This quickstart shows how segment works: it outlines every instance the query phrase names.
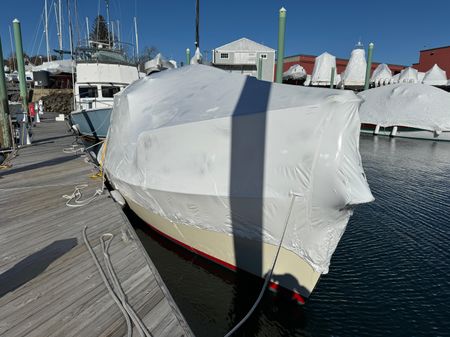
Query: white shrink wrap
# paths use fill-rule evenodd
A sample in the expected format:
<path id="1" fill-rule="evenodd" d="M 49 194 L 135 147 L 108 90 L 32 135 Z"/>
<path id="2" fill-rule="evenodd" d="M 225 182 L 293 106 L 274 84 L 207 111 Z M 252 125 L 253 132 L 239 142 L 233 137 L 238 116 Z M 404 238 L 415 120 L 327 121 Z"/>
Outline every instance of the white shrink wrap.
<path id="1" fill-rule="evenodd" d="M 440 89 L 431 86 L 420 84 L 399 83 L 394 85 L 376 88 L 364 91 L 358 94 L 363 100 L 360 110 L 360 115 L 361 123 L 379 125 L 382 127 L 397 126 L 403 126 L 438 132 L 445 131 L 450 131 L 450 94 Z"/>
<path id="2" fill-rule="evenodd" d="M 418 83 L 419 81 L 418 75 L 418 70 L 415 69 L 411 67 L 410 67 L 403 69 L 400 73 L 398 79 L 398 83 Z"/>
<path id="3" fill-rule="evenodd" d="M 301 65 L 297 64 L 291 66 L 287 71 L 283 73 L 283 80 L 297 80 L 306 79 L 307 75 L 307 74 L 305 70 Z"/>
<path id="4" fill-rule="evenodd" d="M 311 78 L 311 85 L 329 86 L 331 83 L 331 73 L 333 66 L 335 70 L 334 85 L 338 83 L 336 79 L 336 57 L 326 52 L 316 57 L 314 66 Z"/>
<path id="5" fill-rule="evenodd" d="M 377 86 L 381 84 L 388 83 L 391 81 L 392 77 L 392 72 L 388 66 L 387 64 L 379 64 L 375 70 L 374 71 L 370 80 L 373 83 Z"/>
<path id="6" fill-rule="evenodd" d="M 332 256 L 351 216 L 353 206 L 373 200 L 363 169 L 359 152 L 359 138 L 360 124 L 358 113 L 360 100 L 353 92 L 299 87 L 268 82 L 202 65 L 190 65 L 136 81 L 115 97 L 104 162 L 104 169 L 112 184 L 128 200 L 172 223 L 254 240 L 262 239 L 267 244 L 278 245 L 288 215 L 293 192 L 299 194 L 289 218 L 283 247 L 304 259 L 319 273 L 326 273 Z M 202 242 L 201 249 L 207 250 L 212 242 Z"/>
<path id="7" fill-rule="evenodd" d="M 342 75 L 342 81 L 345 86 L 363 86 L 365 82 L 365 75 L 367 64 L 365 57 L 365 53 L 364 49 L 359 48 L 352 50 L 351 56 L 348 63 L 344 73 Z"/>
<path id="8" fill-rule="evenodd" d="M 430 70 L 426 72 L 422 82 L 424 84 L 440 86 L 446 86 L 447 84 L 447 75 L 445 70 L 441 69 L 436 63 Z"/>

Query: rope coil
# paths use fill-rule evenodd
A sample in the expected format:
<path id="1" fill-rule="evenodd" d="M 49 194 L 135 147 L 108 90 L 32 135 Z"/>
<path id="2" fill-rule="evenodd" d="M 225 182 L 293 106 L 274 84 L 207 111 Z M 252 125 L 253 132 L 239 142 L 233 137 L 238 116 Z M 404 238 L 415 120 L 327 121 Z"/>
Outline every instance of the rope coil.
<path id="1" fill-rule="evenodd" d="M 105 233 L 100 238 L 100 242 L 102 250 L 106 270 L 109 277 L 109 280 L 100 264 L 87 237 L 87 226 L 85 226 L 82 233 L 84 241 L 106 287 L 111 296 L 121 311 L 125 319 L 127 327 L 127 336 L 132 337 L 132 326 L 131 321 L 133 322 L 138 332 L 141 337 L 153 337 L 145 325 L 133 309 L 128 303 L 126 299 L 126 296 L 122 288 L 112 265 L 109 253 L 109 248 L 114 237 L 113 233 Z"/>

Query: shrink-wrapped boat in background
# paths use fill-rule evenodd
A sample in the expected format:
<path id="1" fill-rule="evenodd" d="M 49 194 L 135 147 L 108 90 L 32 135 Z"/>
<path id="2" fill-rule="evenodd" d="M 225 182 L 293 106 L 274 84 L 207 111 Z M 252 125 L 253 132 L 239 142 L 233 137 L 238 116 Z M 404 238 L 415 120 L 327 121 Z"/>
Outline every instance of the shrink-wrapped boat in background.
<path id="1" fill-rule="evenodd" d="M 409 83 L 400 83 L 396 84 L 367 90 L 358 94 L 363 100 L 360 110 L 360 117 L 362 125 L 361 132 L 387 136 L 450 141 L 450 93 L 430 85 Z"/>

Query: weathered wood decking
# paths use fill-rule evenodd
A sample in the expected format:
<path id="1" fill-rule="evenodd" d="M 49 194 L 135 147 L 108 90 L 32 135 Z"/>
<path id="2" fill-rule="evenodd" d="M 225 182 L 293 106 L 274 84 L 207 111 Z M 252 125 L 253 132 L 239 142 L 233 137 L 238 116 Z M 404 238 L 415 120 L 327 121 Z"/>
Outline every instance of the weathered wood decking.
<path id="1" fill-rule="evenodd" d="M 68 208 L 62 195 L 72 193 L 77 184 L 90 184 L 83 192 L 83 198 L 90 197 L 101 184 L 101 179 L 92 179 L 92 165 L 85 162 L 83 156 L 63 153 L 63 148 L 70 146 L 74 140 L 64 122 L 55 122 L 52 115 L 35 129 L 34 145 L 20 150 L 10 169 L 0 169 L 0 336 L 124 336 L 126 332 L 125 319 L 108 292 L 83 241 L 82 232 L 84 226 L 88 224 L 88 238 L 102 266 L 104 266 L 99 239 L 103 233 L 113 233 L 115 237 L 110 249 L 111 260 L 129 303 L 144 322 L 153 336 L 191 336 L 192 333 L 121 209 L 111 198 L 107 191 L 86 207 Z M 135 329 L 132 336 L 139 336 Z"/>

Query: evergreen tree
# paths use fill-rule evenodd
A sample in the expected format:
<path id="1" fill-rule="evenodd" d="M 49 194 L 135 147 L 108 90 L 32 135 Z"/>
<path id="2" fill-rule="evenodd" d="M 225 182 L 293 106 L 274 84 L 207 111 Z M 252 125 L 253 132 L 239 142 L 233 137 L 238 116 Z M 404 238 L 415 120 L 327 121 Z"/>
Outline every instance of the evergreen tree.
<path id="1" fill-rule="evenodd" d="M 90 34 L 90 40 L 93 41 L 92 45 L 96 46 L 101 43 L 111 47 L 111 46 L 109 43 L 111 39 L 111 44 L 114 38 L 111 33 L 109 34 L 108 35 L 108 30 L 107 23 L 105 19 L 102 15 L 98 15 L 100 16 L 97 16 L 92 26 Z"/>

